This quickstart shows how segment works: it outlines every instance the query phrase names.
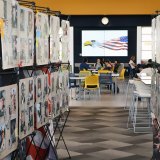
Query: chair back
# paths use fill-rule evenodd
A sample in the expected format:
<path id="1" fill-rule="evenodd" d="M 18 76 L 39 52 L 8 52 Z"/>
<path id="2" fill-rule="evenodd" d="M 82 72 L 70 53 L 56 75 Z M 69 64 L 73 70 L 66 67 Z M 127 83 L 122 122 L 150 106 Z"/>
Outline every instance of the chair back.
<path id="1" fill-rule="evenodd" d="M 107 70 L 98 70 L 98 74 L 105 73 L 106 74 L 107 73 L 111 73 L 113 71 Z"/>
<path id="2" fill-rule="evenodd" d="M 112 74 L 110 73 L 100 73 L 99 78 L 99 83 L 102 84 L 112 84 L 113 83 L 112 80 Z"/>
<path id="3" fill-rule="evenodd" d="M 99 79 L 97 75 L 92 75 L 85 78 L 85 88 L 99 88 Z"/>
<path id="4" fill-rule="evenodd" d="M 86 77 L 91 75 L 91 72 L 89 71 L 80 71 L 79 73 L 79 77 Z"/>
<path id="5" fill-rule="evenodd" d="M 123 68 L 121 71 L 119 76 L 118 79 L 124 80 L 125 79 L 124 74 L 125 76 L 125 70 L 127 70 Z"/>
<path id="6" fill-rule="evenodd" d="M 73 73 L 69 73 L 69 88 L 72 88 L 76 87 L 76 80 L 74 79 L 70 79 L 70 77 L 75 77 L 75 74 Z"/>

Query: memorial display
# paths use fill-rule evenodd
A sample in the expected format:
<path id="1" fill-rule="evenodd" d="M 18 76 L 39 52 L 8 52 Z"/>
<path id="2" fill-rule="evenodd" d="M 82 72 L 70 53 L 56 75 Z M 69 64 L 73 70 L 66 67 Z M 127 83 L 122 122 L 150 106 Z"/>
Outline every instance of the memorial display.
<path id="1" fill-rule="evenodd" d="M 49 22 L 48 15 L 43 13 L 38 12 L 36 15 L 36 61 L 37 65 L 48 64 L 49 60 L 49 45 L 48 41 L 49 35 Z"/>
<path id="2" fill-rule="evenodd" d="M 20 94 L 19 101 L 19 134 L 20 139 L 21 139 L 27 136 L 33 132 L 34 128 L 34 79 L 32 78 L 27 78 L 25 79 L 21 79 L 19 83 L 19 96 Z"/>
<path id="3" fill-rule="evenodd" d="M 15 84 L 16 85 L 12 85 L 4 87 L 0 87 L 0 159 L 2 159 L 9 154 L 15 150 L 16 150 L 18 143 L 18 104 L 18 100 L 17 85 Z"/>
<path id="4" fill-rule="evenodd" d="M 59 53 L 60 55 L 59 51 L 60 53 L 60 47 L 59 49 L 60 45 L 59 46 L 60 40 L 59 34 L 60 26 L 60 21 L 59 17 L 54 16 L 50 16 L 50 60 L 52 63 L 57 62 L 59 62 L 60 59 L 59 55 L 60 57 Z"/>
<path id="5" fill-rule="evenodd" d="M 68 62 L 69 60 L 70 51 L 69 48 L 69 44 L 70 38 L 69 40 L 70 32 L 69 34 L 70 29 L 70 25 L 69 21 L 63 20 L 61 22 L 61 27 L 63 32 L 61 40 L 62 44 L 62 58 L 61 56 L 62 62 Z"/>

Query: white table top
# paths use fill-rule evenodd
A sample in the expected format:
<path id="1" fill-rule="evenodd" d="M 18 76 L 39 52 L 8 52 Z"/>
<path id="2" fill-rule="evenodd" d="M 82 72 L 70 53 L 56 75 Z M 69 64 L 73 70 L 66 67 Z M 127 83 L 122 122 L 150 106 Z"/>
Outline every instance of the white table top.
<path id="1" fill-rule="evenodd" d="M 70 79 L 81 80 L 85 79 L 87 77 L 69 77 Z"/>
<path id="2" fill-rule="evenodd" d="M 151 80 L 151 76 L 143 76 L 139 78 L 142 80 Z"/>
<path id="3" fill-rule="evenodd" d="M 151 85 L 151 79 L 149 80 L 144 79 L 142 80 L 141 80 L 144 84 L 149 85 Z"/>

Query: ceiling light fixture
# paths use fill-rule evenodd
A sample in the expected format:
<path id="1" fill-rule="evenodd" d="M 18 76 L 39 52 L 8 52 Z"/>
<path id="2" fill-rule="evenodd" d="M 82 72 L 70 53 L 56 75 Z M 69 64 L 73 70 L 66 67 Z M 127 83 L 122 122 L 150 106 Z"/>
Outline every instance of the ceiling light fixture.
<path id="1" fill-rule="evenodd" d="M 103 17 L 101 20 L 102 24 L 107 25 L 109 23 L 109 19 L 107 17 Z"/>

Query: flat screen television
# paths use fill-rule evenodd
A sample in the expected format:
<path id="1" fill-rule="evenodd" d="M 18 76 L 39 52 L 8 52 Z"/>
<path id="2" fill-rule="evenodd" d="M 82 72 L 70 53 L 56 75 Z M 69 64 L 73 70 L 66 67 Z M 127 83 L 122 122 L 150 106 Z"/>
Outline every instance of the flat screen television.
<path id="1" fill-rule="evenodd" d="M 109 57 L 128 56 L 128 30 L 83 30 L 82 33 L 82 56 L 91 57 L 105 57 L 105 56 Z"/>

